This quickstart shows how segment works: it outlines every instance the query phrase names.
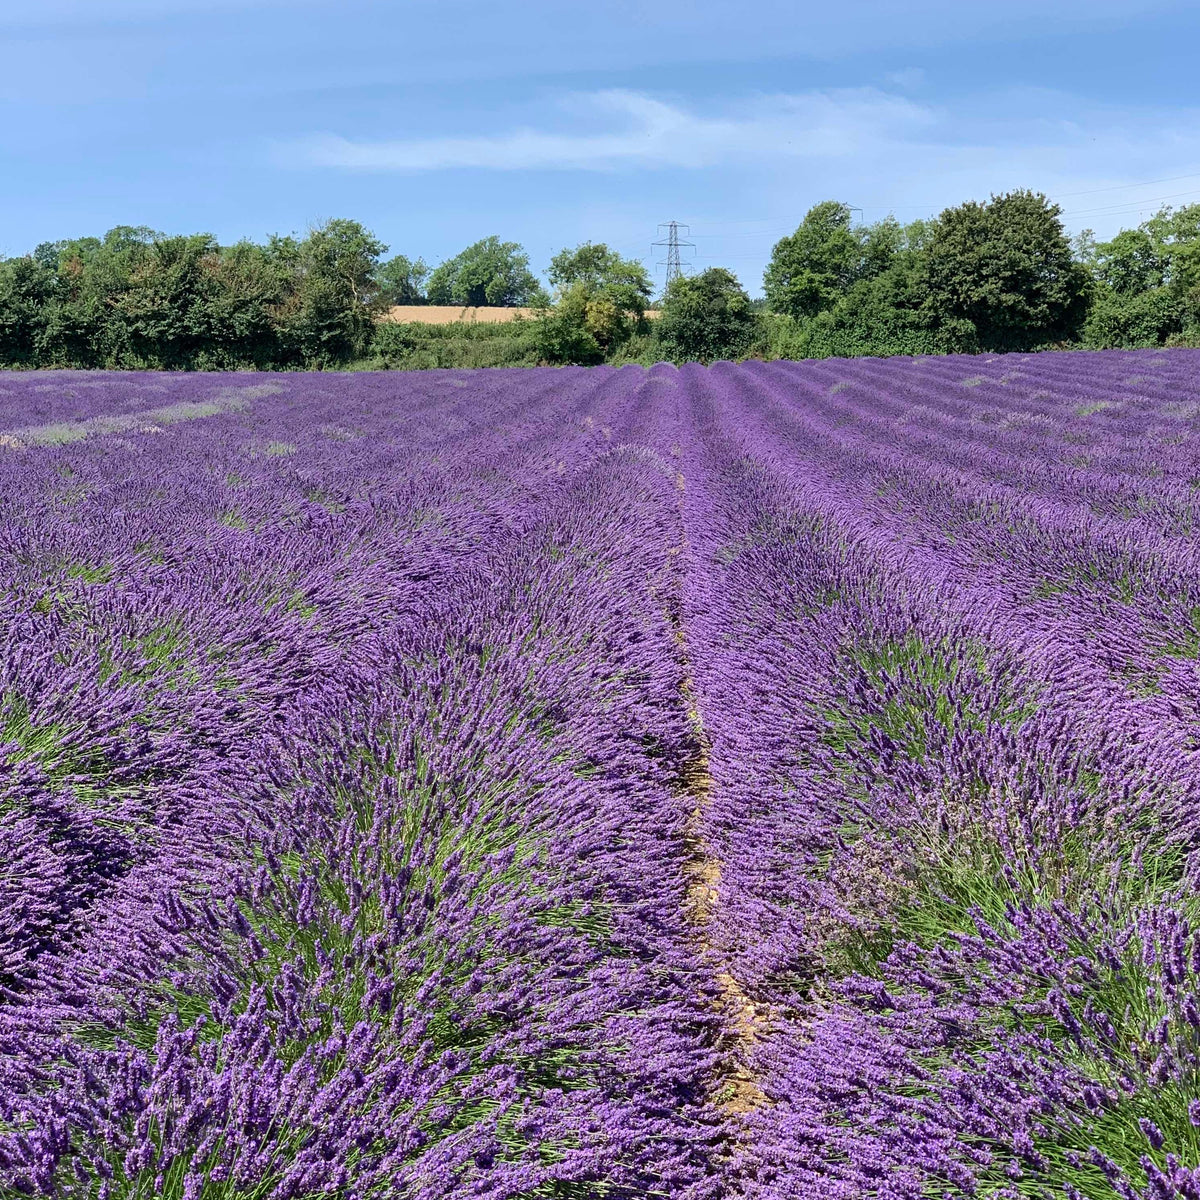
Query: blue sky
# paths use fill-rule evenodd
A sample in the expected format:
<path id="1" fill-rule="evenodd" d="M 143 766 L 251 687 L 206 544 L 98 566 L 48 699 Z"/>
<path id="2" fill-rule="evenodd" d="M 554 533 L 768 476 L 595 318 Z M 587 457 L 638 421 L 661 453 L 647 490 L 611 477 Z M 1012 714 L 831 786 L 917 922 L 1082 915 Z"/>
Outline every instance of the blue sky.
<path id="1" fill-rule="evenodd" d="M 1168 203 L 1200 202 L 1200 7 L 1194 3 L 930 0 L 754 3 L 508 0 L 41 0 L 35 5 L 10 2 L 0 8 L 0 254 L 23 254 L 41 240 L 101 232 L 115 224 L 144 224 L 170 232 L 210 231 L 224 241 L 296 231 L 331 215 L 361 219 L 396 251 L 436 262 L 492 232 L 524 244 L 539 271 L 560 247 L 600 239 L 653 265 L 656 225 L 672 218 L 691 224 L 696 266 L 728 265 L 756 292 L 772 244 L 822 198 L 839 198 L 862 209 L 863 218 L 928 216 L 953 203 L 1022 185 L 1044 190 L 1063 205 L 1067 227 L 1110 234 Z"/>

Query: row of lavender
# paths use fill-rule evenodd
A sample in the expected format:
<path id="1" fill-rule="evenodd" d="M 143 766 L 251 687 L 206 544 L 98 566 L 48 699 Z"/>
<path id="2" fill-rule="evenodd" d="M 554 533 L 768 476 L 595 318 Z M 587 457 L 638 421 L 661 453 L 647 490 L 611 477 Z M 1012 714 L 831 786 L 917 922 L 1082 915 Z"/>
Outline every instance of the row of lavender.
<path id="1" fill-rule="evenodd" d="M 1200 576 L 1193 530 L 1200 511 L 1200 361 L 1186 353 L 728 366 L 681 373 L 691 408 L 685 524 L 690 549 L 684 615 L 715 785 L 705 836 L 723 868 L 714 934 L 755 1014 L 741 1040 L 765 1097 L 743 1117 L 731 1187 L 752 1196 L 1200 1197 L 1200 860 Z"/>
<path id="2" fill-rule="evenodd" d="M 399 395 L 390 378 L 14 377 L 6 384 L 0 540 L 0 1194 L 77 1196 L 666 1196 L 711 1194 L 722 1132 L 709 1097 L 720 1033 L 714 986 L 684 920 L 687 803 L 675 779 L 693 739 L 680 698 L 683 667 L 672 622 L 680 532 L 676 475 L 650 447 L 674 438 L 676 399 L 638 371 L 408 376 Z"/>

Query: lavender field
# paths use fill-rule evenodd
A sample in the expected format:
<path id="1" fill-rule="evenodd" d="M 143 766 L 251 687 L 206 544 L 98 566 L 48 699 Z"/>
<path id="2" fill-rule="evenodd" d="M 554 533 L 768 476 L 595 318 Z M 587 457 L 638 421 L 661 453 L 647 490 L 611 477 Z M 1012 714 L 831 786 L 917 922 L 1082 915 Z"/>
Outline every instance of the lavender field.
<path id="1" fill-rule="evenodd" d="M 5 374 L 0 386 L 0 1196 L 258 1198 L 999 1198 L 1200 1198 L 1200 351 L 1177 350 L 671 367 L 341 375 Z"/>

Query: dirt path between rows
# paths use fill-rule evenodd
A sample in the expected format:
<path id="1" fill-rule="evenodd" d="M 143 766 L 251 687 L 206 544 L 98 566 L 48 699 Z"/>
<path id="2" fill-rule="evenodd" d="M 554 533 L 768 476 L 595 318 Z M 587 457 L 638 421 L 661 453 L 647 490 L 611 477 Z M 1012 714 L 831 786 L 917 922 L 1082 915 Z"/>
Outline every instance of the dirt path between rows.
<path id="1" fill-rule="evenodd" d="M 703 833 L 704 812 L 714 785 L 708 769 L 708 744 L 695 706 L 690 680 L 684 679 L 683 691 L 698 744 L 697 754 L 686 763 L 680 783 L 693 802 L 684 836 L 687 849 L 685 916 L 695 932 L 695 943 L 703 958 L 718 963 L 715 978 L 720 990 L 721 1006 L 728 1018 L 732 1044 L 728 1048 L 724 1075 L 717 1093 L 717 1104 L 726 1115 L 735 1116 L 751 1112 L 769 1102 L 755 1078 L 751 1064 L 758 1039 L 763 1032 L 765 1013 L 751 1000 L 733 975 L 719 965 L 721 953 L 712 936 L 721 874 L 720 860 L 713 855 Z"/>
<path id="2" fill-rule="evenodd" d="M 703 959 L 714 964 L 720 1006 L 726 1016 L 730 1044 L 725 1047 L 725 1064 L 715 1090 L 715 1102 L 724 1115 L 738 1117 L 770 1103 L 754 1075 L 752 1064 L 756 1044 L 765 1033 L 768 1013 L 748 996 L 732 973 L 722 965 L 723 952 L 713 935 L 721 876 L 721 864 L 704 835 L 704 817 L 715 784 L 709 769 L 710 746 L 696 702 L 689 648 L 683 624 L 681 606 L 669 616 L 685 669 L 681 690 L 695 746 L 680 770 L 679 785 L 691 803 L 684 835 L 687 852 L 684 916 L 694 932 L 693 943 Z M 669 552 L 676 561 L 677 577 L 682 586 L 681 560 L 686 548 L 686 534 L 683 529 L 682 495 L 686 484 L 683 474 L 676 473 L 675 485 L 680 498 L 680 542 Z"/>

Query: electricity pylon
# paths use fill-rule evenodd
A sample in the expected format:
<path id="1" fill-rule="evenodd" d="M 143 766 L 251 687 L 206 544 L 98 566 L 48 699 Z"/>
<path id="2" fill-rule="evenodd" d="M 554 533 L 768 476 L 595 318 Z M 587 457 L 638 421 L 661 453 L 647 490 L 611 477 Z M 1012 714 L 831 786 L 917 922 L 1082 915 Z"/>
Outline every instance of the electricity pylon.
<path id="1" fill-rule="evenodd" d="M 666 247 L 666 258 L 658 262 L 657 266 L 666 266 L 666 285 L 669 286 L 673 280 L 678 278 L 685 272 L 680 253 L 681 248 L 695 248 L 694 243 L 680 238 L 680 231 L 690 235 L 690 227 L 673 220 L 658 225 L 660 235 L 665 228 L 667 232 L 666 237 L 652 243 L 653 247 Z"/>

